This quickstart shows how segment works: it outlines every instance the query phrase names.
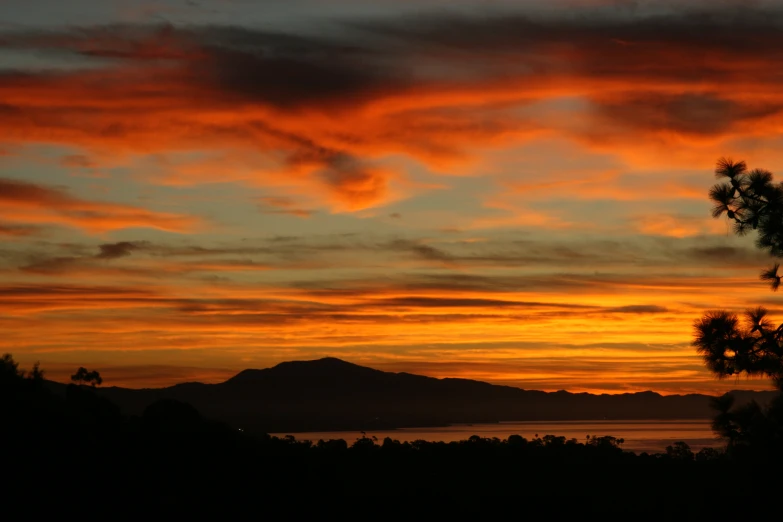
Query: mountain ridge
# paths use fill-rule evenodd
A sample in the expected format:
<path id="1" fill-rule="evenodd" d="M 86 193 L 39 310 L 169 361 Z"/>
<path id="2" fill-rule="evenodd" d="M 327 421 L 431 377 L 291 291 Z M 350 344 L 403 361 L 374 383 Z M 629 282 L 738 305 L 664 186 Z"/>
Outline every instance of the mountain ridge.
<path id="1" fill-rule="evenodd" d="M 563 389 L 552 391 L 547 391 L 523 388 L 511 385 L 495 384 L 480 380 L 455 377 L 434 377 L 406 372 L 390 372 L 363 366 L 334 357 L 325 357 L 319 359 L 287 361 L 282 362 L 268 368 L 248 368 L 240 371 L 235 375 L 219 383 L 203 383 L 199 381 L 188 381 L 158 388 L 147 387 L 141 388 L 126 388 L 119 386 L 107 386 L 100 389 L 106 390 L 111 389 L 134 390 L 143 391 L 160 390 L 192 385 L 209 386 L 222 385 L 241 377 L 252 376 L 282 367 L 320 363 L 324 361 L 335 361 L 350 367 L 354 367 L 374 372 L 442 381 L 477 383 L 494 387 L 550 394 L 590 395 L 604 397 L 651 395 L 662 397 L 680 397 L 697 396 L 716 397 L 718 396 L 704 393 L 664 394 L 651 390 L 646 390 L 631 392 L 609 393 L 574 392 Z M 758 394 L 776 393 L 771 390 L 757 390 L 735 389 L 727 393 Z M 61 385 L 60 381 L 51 381 Z"/>
<path id="2" fill-rule="evenodd" d="M 159 399 L 172 399 L 190 403 L 206 416 L 249 431 L 264 433 L 385 429 L 438 426 L 461 423 L 487 423 L 509 421 L 700 419 L 714 416 L 709 405 L 714 396 L 700 394 L 664 395 L 651 391 L 606 394 L 574 393 L 563 390 L 552 392 L 525 389 L 460 378 L 437 378 L 402 372 L 386 372 L 331 357 L 307 361 L 286 361 L 266 369 L 246 369 L 223 382 L 212 384 L 189 382 L 162 388 L 131 389 L 116 387 L 101 388 L 98 392 L 112 400 L 127 414 L 141 414 L 147 406 Z M 776 392 L 736 390 L 737 404 L 755 400 L 765 404 Z"/>

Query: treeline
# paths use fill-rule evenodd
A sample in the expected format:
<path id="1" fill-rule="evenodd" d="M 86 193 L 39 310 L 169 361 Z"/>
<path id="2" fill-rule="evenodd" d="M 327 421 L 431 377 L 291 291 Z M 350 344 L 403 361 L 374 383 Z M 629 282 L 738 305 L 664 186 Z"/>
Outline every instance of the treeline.
<path id="1" fill-rule="evenodd" d="M 5 497 L 18 503 L 46 501 L 45 506 L 99 505 L 130 512 L 204 513 L 205 509 L 267 510 L 284 503 L 289 514 L 318 505 L 323 511 L 351 512 L 372 501 L 376 509 L 412 509 L 426 503 L 443 511 L 488 509 L 488 498 L 525 498 L 530 505 L 554 498 L 547 508 L 552 515 L 576 505 L 581 512 L 676 515 L 726 514 L 735 505 L 721 506 L 721 490 L 729 488 L 733 499 L 749 494 L 759 498 L 780 493 L 780 474 L 761 473 L 777 463 L 706 448 L 695 455 L 683 442 L 675 444 L 659 455 L 637 454 L 622 451 L 622 440 L 610 436 L 592 437 L 584 442 L 551 435 L 529 440 L 517 435 L 505 439 L 473 437 L 459 442 L 399 442 L 389 438 L 379 441 L 365 436 L 354 440 L 309 441 L 247 434 L 230 426 L 205 419 L 188 404 L 164 399 L 149 406 L 141 416 L 128 417 L 90 385 L 70 384 L 62 397 L 49 391 L 40 369 L 22 373 L 9 356 L 0 361 L 0 401 Z"/>

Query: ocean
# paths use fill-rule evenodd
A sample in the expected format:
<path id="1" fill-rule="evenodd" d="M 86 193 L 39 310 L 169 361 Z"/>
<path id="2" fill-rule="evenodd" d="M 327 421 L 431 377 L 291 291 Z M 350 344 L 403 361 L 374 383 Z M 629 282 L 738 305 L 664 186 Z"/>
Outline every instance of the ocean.
<path id="1" fill-rule="evenodd" d="M 424 428 L 407 428 L 392 430 L 366 431 L 366 437 L 377 437 L 379 444 L 386 436 L 403 442 L 418 440 L 451 442 L 468 439 L 472 435 L 483 437 L 505 439 L 514 434 L 530 439 L 547 435 L 564 436 L 568 439 L 574 438 L 583 443 L 588 437 L 608 435 L 624 439 L 622 448 L 629 451 L 654 453 L 665 451 L 666 446 L 678 441 L 685 441 L 694 452 L 704 447 L 721 447 L 721 441 L 717 440 L 711 429 L 709 419 L 693 420 L 586 421 L 505 422 L 489 424 L 453 425 L 446 427 Z M 313 440 L 345 439 L 350 446 L 357 438 L 362 437 L 362 433 L 357 431 L 337 432 L 283 433 L 271 434 L 280 437 L 291 435 L 298 440 Z"/>

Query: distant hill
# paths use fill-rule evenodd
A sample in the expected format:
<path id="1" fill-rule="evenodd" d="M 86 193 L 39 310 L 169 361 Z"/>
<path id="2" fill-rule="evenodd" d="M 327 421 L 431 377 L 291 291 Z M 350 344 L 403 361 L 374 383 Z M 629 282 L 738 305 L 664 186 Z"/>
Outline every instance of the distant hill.
<path id="1" fill-rule="evenodd" d="M 140 414 L 146 406 L 160 398 L 170 398 L 190 403 L 207 417 L 227 422 L 246 431 L 271 433 L 309 431 L 386 429 L 417 426 L 441 426 L 456 423 L 485 423 L 507 421 L 686 419 L 710 418 L 714 415 L 708 404 L 712 396 L 697 394 L 663 396 L 652 391 L 617 395 L 534 391 L 471 380 L 450 378 L 440 379 L 406 373 L 384 372 L 333 358 L 310 361 L 285 362 L 268 369 L 243 371 L 225 382 L 217 384 L 187 383 L 159 389 L 127 389 L 115 387 L 104 388 L 99 391 L 117 404 L 128 414 Z M 734 391 L 738 404 L 754 400 L 765 404 L 776 392 Z M 51 383 L 56 388 L 65 386 Z"/>

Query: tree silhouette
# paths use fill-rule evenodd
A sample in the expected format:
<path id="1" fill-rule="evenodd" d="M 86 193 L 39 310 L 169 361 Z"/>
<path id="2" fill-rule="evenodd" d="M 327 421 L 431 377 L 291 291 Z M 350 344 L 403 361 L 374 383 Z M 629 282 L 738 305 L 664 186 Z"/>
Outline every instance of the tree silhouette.
<path id="1" fill-rule="evenodd" d="M 88 371 L 85 367 L 80 367 L 75 374 L 70 377 L 72 381 L 77 384 L 87 384 L 92 386 L 93 388 L 97 386 L 102 384 L 103 381 L 98 371 Z"/>
<path id="2" fill-rule="evenodd" d="M 682 441 L 678 441 L 666 447 L 666 455 L 674 460 L 687 461 L 694 461 L 695 455 L 686 442 Z"/>
<path id="3" fill-rule="evenodd" d="M 24 372 L 18 369 L 18 363 L 16 363 L 11 354 L 5 353 L 0 359 L 0 382 L 14 381 L 25 374 Z"/>
<path id="4" fill-rule="evenodd" d="M 768 318 L 768 311 L 762 307 L 746 310 L 741 319 L 737 314 L 723 310 L 709 311 L 695 323 L 695 337 L 692 343 L 703 357 L 707 367 L 719 378 L 742 374 L 755 377 L 770 377 L 779 389 L 783 390 L 783 324 L 775 327 Z M 712 187 L 708 195 L 714 204 L 713 217 L 718 218 L 725 214 L 734 222 L 734 232 L 741 236 L 753 232 L 757 232 L 756 246 L 776 257 L 783 257 L 783 184 L 775 184 L 771 172 L 760 169 L 749 170 L 745 162 L 722 158 L 717 163 L 715 175 L 726 180 Z M 780 288 L 781 280 L 779 273 L 780 263 L 776 263 L 771 267 L 762 271 L 760 277 L 771 285 L 773 292 Z"/>
<path id="5" fill-rule="evenodd" d="M 26 374 L 26 378 L 31 381 L 38 383 L 42 382 L 44 380 L 44 376 L 45 372 L 40 369 L 40 362 L 37 361 L 33 366 L 32 370 L 31 370 Z"/>
<path id="6" fill-rule="evenodd" d="M 763 306 L 745 310 L 741 317 L 732 312 L 721 310 L 710 311 L 694 323 L 695 335 L 692 343 L 703 357 L 707 367 L 720 378 L 736 375 L 771 378 L 779 391 L 783 391 L 783 324 L 776 327 L 768 317 L 768 312 Z M 741 236 L 753 232 L 757 233 L 756 246 L 777 258 L 783 257 L 783 184 L 775 184 L 771 172 L 760 169 L 749 170 L 745 162 L 722 158 L 717 163 L 715 175 L 725 181 L 712 187 L 709 195 L 714 204 L 713 217 L 725 215 L 734 222 L 734 232 Z M 726 441 L 728 454 L 766 459 L 780 454 L 783 448 L 783 393 L 765 408 L 754 401 L 738 407 L 734 405 L 734 398 L 728 394 L 715 399 L 712 405 L 717 414 L 713 421 L 713 430 Z M 780 262 L 771 267 L 762 271 L 760 275 L 761 280 L 769 283 L 774 292 L 781 286 Z"/>
<path id="7" fill-rule="evenodd" d="M 24 379 L 37 385 L 42 384 L 44 377 L 44 371 L 40 369 L 40 363 L 36 362 L 31 370 L 28 372 L 19 369 L 19 364 L 16 362 L 11 354 L 4 354 L 0 359 L 0 383 L 13 383 L 20 384 Z"/>

